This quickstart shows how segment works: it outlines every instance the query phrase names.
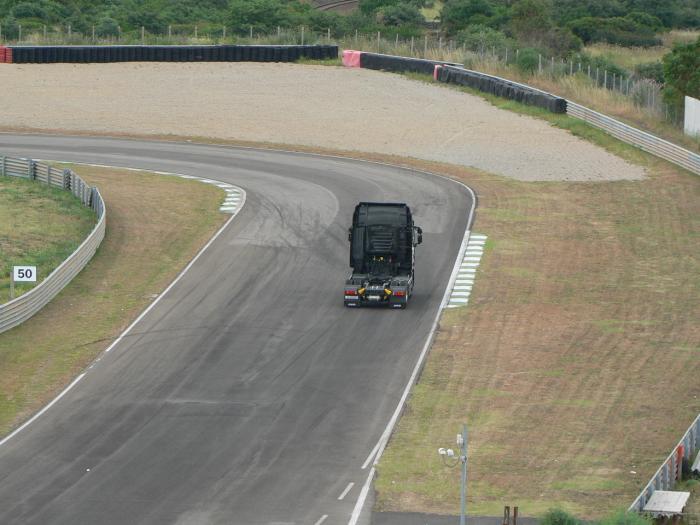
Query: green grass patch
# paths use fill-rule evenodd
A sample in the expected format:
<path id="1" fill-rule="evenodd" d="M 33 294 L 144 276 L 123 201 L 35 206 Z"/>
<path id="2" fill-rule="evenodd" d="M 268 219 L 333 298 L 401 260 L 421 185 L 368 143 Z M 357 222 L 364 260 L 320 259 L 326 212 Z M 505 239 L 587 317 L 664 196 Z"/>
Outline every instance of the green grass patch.
<path id="1" fill-rule="evenodd" d="M 11 177 L 2 177 L 0 181 L 0 304 L 10 300 L 10 281 L 12 266 L 19 265 L 37 266 L 38 283 L 45 278 L 73 252 L 85 239 L 96 223 L 96 216 L 92 210 L 85 207 L 69 192 L 33 181 Z M 31 289 L 35 283 L 15 283 L 15 298 Z"/>

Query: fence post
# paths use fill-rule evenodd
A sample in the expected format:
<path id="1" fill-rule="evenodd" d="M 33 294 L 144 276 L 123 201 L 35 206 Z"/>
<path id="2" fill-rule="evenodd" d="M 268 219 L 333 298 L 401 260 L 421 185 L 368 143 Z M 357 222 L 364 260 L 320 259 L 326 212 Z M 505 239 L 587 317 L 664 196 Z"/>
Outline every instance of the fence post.
<path id="1" fill-rule="evenodd" d="M 505 51 L 505 63 L 507 66 L 508 62 L 508 49 L 506 46 Z"/>
<path id="2" fill-rule="evenodd" d="M 542 74 L 542 58 L 541 54 L 538 54 L 538 73 Z"/>
<path id="3" fill-rule="evenodd" d="M 427 33 L 424 37 L 424 58 L 427 57 L 428 42 L 428 38 Z"/>
<path id="4" fill-rule="evenodd" d="M 607 84 L 607 70 L 604 70 L 604 86 L 607 90 L 608 85 Z"/>
<path id="5" fill-rule="evenodd" d="M 600 86 L 599 85 L 599 67 L 596 67 L 596 87 Z"/>
<path id="6" fill-rule="evenodd" d="M 301 44 L 303 47 L 304 43 L 304 27 L 302 24 L 301 29 Z M 251 37 L 252 35 L 252 25 L 251 27 Z"/>
<path id="7" fill-rule="evenodd" d="M 415 54 L 414 53 L 414 36 L 412 36 L 411 39 L 411 55 Z"/>
<path id="8" fill-rule="evenodd" d="M 145 44 L 145 28 L 143 25 L 141 28 L 141 39 L 142 45 Z"/>

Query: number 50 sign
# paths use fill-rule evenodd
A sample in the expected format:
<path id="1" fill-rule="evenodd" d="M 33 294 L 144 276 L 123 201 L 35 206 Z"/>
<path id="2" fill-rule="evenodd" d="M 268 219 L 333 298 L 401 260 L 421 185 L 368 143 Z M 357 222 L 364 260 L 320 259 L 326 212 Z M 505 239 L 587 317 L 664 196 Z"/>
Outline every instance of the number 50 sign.
<path id="1" fill-rule="evenodd" d="M 10 284 L 10 300 L 14 299 L 14 294 L 15 290 L 14 287 L 15 282 L 37 282 L 37 273 L 36 266 L 13 266 L 12 277 Z"/>
<path id="2" fill-rule="evenodd" d="M 13 280 L 16 282 L 36 282 L 37 276 L 36 266 L 13 266 Z"/>

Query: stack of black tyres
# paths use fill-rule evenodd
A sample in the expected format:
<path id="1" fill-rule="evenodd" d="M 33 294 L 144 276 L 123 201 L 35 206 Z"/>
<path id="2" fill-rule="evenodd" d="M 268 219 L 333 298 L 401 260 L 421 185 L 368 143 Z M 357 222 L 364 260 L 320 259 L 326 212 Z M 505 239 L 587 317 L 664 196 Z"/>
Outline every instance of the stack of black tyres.
<path id="1" fill-rule="evenodd" d="M 279 46 L 257 45 L 213 45 L 209 46 L 12 46 L 14 63 L 92 63 L 138 61 L 169 62 L 203 62 L 222 61 L 233 62 L 244 61 L 267 62 L 293 62 L 301 58 L 316 59 L 332 59 L 338 57 L 338 46 L 330 45 Z"/>
<path id="2" fill-rule="evenodd" d="M 501 97 L 510 99 L 525 104 L 543 108 L 555 113 L 566 113 L 566 99 L 520 84 L 474 71 L 448 66 L 440 68 L 438 75 L 438 82 L 452 83 L 469 87 Z"/>
<path id="3" fill-rule="evenodd" d="M 409 72 L 427 74 L 432 76 L 436 65 L 451 65 L 461 67 L 461 64 L 398 56 L 363 52 L 360 56 L 360 68 L 379 70 L 394 72 Z"/>

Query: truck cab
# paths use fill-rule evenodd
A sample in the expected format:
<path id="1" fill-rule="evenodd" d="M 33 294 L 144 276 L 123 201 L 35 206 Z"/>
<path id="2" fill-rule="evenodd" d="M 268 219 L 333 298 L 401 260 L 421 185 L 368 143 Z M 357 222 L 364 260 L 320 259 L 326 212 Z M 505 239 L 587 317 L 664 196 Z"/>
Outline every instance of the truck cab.
<path id="1" fill-rule="evenodd" d="M 380 305 L 387 305 L 394 308 L 405 308 L 412 293 L 414 285 L 415 247 L 422 242 L 422 230 L 414 225 L 410 208 L 404 203 L 389 203 L 361 202 L 356 206 L 351 227 L 349 231 L 351 275 L 346 279 L 344 294 L 344 303 L 346 307 L 356 307 L 375 304 Z"/>

